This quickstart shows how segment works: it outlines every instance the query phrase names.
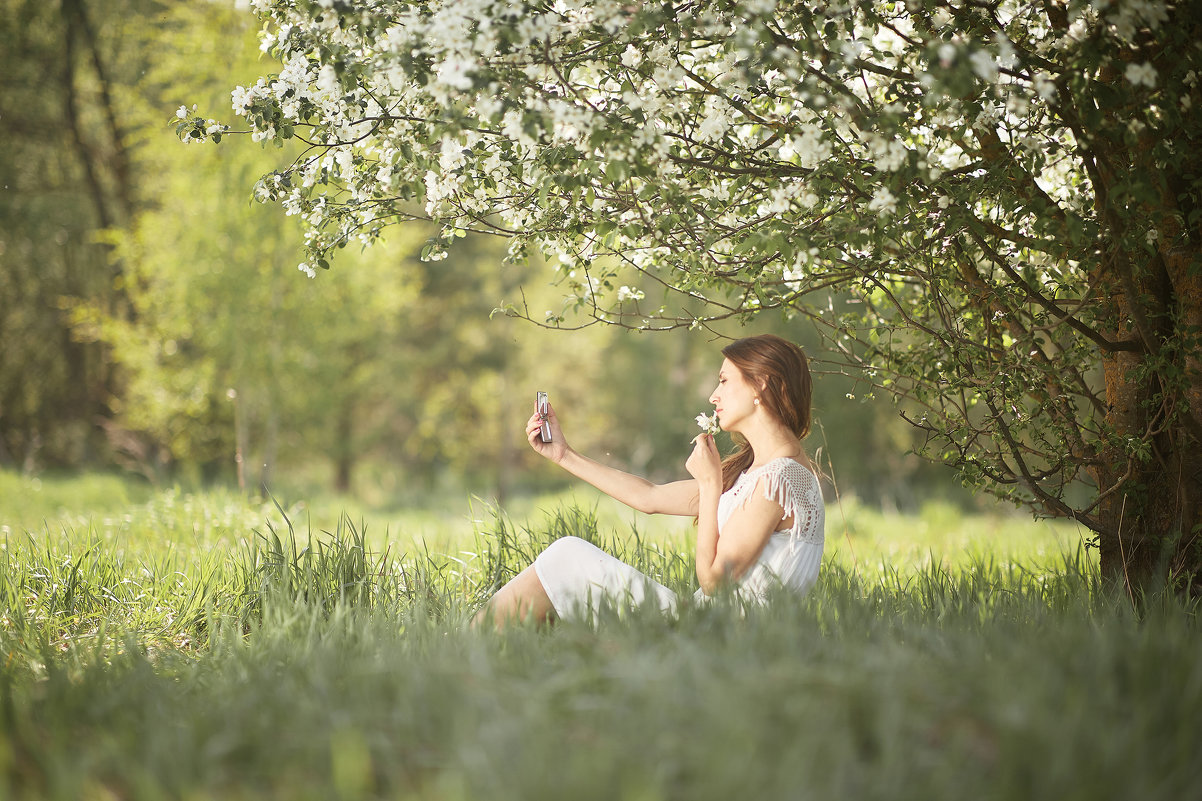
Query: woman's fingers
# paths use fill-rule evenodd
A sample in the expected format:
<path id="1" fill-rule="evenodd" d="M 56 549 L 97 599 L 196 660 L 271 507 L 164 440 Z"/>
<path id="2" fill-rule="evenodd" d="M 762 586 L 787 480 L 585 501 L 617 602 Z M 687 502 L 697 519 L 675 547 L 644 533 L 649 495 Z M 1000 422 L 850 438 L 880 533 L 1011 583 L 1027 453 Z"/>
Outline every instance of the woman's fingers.
<path id="1" fill-rule="evenodd" d="M 535 436 L 541 427 L 541 422 L 538 415 L 536 414 L 529 419 L 526 426 L 526 431 L 527 437 L 533 445 Z"/>
<path id="2" fill-rule="evenodd" d="M 536 413 L 527 421 L 526 431 L 528 440 L 532 447 L 541 454 L 547 455 L 547 450 L 552 443 L 544 442 L 541 435 L 542 429 L 545 422 L 543 418 L 540 414 Z M 558 428 L 557 424 L 552 423 L 551 426 L 553 433 L 553 440 L 558 440 L 562 438 L 554 435 Z"/>
<path id="3" fill-rule="evenodd" d="M 536 416 L 529 421 L 527 425 L 527 433 L 529 437 L 541 431 L 542 423 Z"/>
<path id="4" fill-rule="evenodd" d="M 712 435 L 706 433 L 702 433 L 693 439 L 694 447 L 686 463 L 686 468 L 691 475 L 700 480 L 712 478 L 716 475 L 720 475 L 720 459 Z"/>
<path id="5" fill-rule="evenodd" d="M 557 460 L 567 449 L 554 409 L 548 403 L 546 415 L 540 414 L 537 409 L 527 422 L 526 431 L 528 440 L 532 448 L 541 455 L 552 460 Z M 543 441 L 541 434 L 544 426 L 549 427 L 551 434 L 550 442 Z"/>

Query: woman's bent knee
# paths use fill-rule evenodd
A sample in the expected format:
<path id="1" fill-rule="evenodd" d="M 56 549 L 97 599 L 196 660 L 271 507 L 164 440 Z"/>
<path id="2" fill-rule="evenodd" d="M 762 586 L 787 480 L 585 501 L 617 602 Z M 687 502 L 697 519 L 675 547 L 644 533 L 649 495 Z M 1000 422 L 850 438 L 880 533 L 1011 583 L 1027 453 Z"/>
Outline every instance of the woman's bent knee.
<path id="1" fill-rule="evenodd" d="M 565 536 L 554 541 L 544 549 L 537 559 L 542 560 L 546 559 L 555 560 L 566 558 L 577 558 L 581 555 L 597 551 L 597 547 L 580 537 L 572 536 Z"/>

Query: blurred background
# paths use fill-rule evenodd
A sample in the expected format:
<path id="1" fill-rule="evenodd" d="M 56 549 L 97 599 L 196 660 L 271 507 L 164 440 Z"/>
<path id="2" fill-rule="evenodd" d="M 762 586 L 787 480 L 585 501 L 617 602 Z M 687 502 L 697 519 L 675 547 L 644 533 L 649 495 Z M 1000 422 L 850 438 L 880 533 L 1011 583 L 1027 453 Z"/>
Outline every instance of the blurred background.
<path id="1" fill-rule="evenodd" d="M 583 452 L 656 479 L 678 479 L 720 363 L 722 341 L 705 331 L 644 334 L 596 325 L 572 331 L 553 331 L 490 312 L 508 302 L 527 301 L 533 316 L 562 309 L 565 296 L 545 264 L 504 265 L 504 240 L 465 239 L 442 262 L 424 263 L 417 256 L 433 231 L 418 224 L 399 227 L 381 247 L 343 250 L 331 271 L 311 280 L 299 272 L 301 233 L 295 219 L 250 199 L 256 178 L 287 161 L 289 153 L 233 135 L 218 145 L 182 145 L 174 134 L 175 110 L 184 104 L 239 127 L 230 107 L 230 89 L 278 69 L 258 48 L 258 20 L 232 0 L 0 0 L 0 470 L 32 476 L 81 471 L 115 471 L 155 485 L 223 485 L 282 495 L 330 493 L 375 505 L 431 504 L 472 495 L 499 502 L 561 487 L 566 477 L 533 455 L 522 436 L 536 390 L 548 390 L 572 444 Z M 889 400 L 818 364 L 815 379 L 815 430 L 807 444 L 831 478 L 827 490 L 886 511 L 910 511 L 933 499 L 973 506 L 949 469 L 911 456 L 915 435 Z M 763 317 L 744 328 L 732 323 L 721 335 L 778 332 L 818 352 L 809 323 Z"/>

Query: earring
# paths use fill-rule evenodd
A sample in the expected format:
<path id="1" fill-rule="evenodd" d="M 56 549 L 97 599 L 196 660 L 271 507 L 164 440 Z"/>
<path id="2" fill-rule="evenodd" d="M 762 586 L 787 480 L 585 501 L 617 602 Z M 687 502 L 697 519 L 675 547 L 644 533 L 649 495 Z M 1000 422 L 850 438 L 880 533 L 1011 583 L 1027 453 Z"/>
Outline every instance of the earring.
<path id="1" fill-rule="evenodd" d="M 759 406 L 760 404 L 760 399 L 758 398 L 754 398 L 753 402 L 755 406 Z"/>

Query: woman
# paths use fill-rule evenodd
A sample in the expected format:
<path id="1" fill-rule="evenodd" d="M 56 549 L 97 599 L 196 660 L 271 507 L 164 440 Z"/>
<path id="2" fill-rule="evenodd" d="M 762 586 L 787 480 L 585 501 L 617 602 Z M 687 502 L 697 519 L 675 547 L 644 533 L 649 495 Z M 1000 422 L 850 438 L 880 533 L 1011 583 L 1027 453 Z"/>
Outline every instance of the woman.
<path id="1" fill-rule="evenodd" d="M 685 468 L 694 478 L 660 485 L 591 460 L 568 447 L 553 408 L 546 414 L 553 437 L 545 444 L 539 434 L 544 419 L 536 412 L 526 425 L 527 438 L 535 451 L 607 494 L 641 512 L 694 516 L 697 522 L 696 571 L 700 586 L 698 597 L 711 595 L 730 582 L 744 599 L 761 601 L 776 583 L 803 593 L 816 580 L 824 542 L 824 510 L 819 483 L 800 442 L 810 431 L 811 382 L 806 357 L 798 346 L 771 334 L 740 339 L 726 346 L 716 388 L 710 398 L 722 429 L 735 435 L 739 450 L 722 462 L 711 434 L 699 434 Z M 553 542 L 530 566 L 499 590 L 475 619 L 477 623 L 489 616 L 499 627 L 514 619 L 590 614 L 604 598 L 641 604 L 652 597 L 662 610 L 675 609 L 676 597 L 672 591 L 580 538 L 568 537 Z"/>

